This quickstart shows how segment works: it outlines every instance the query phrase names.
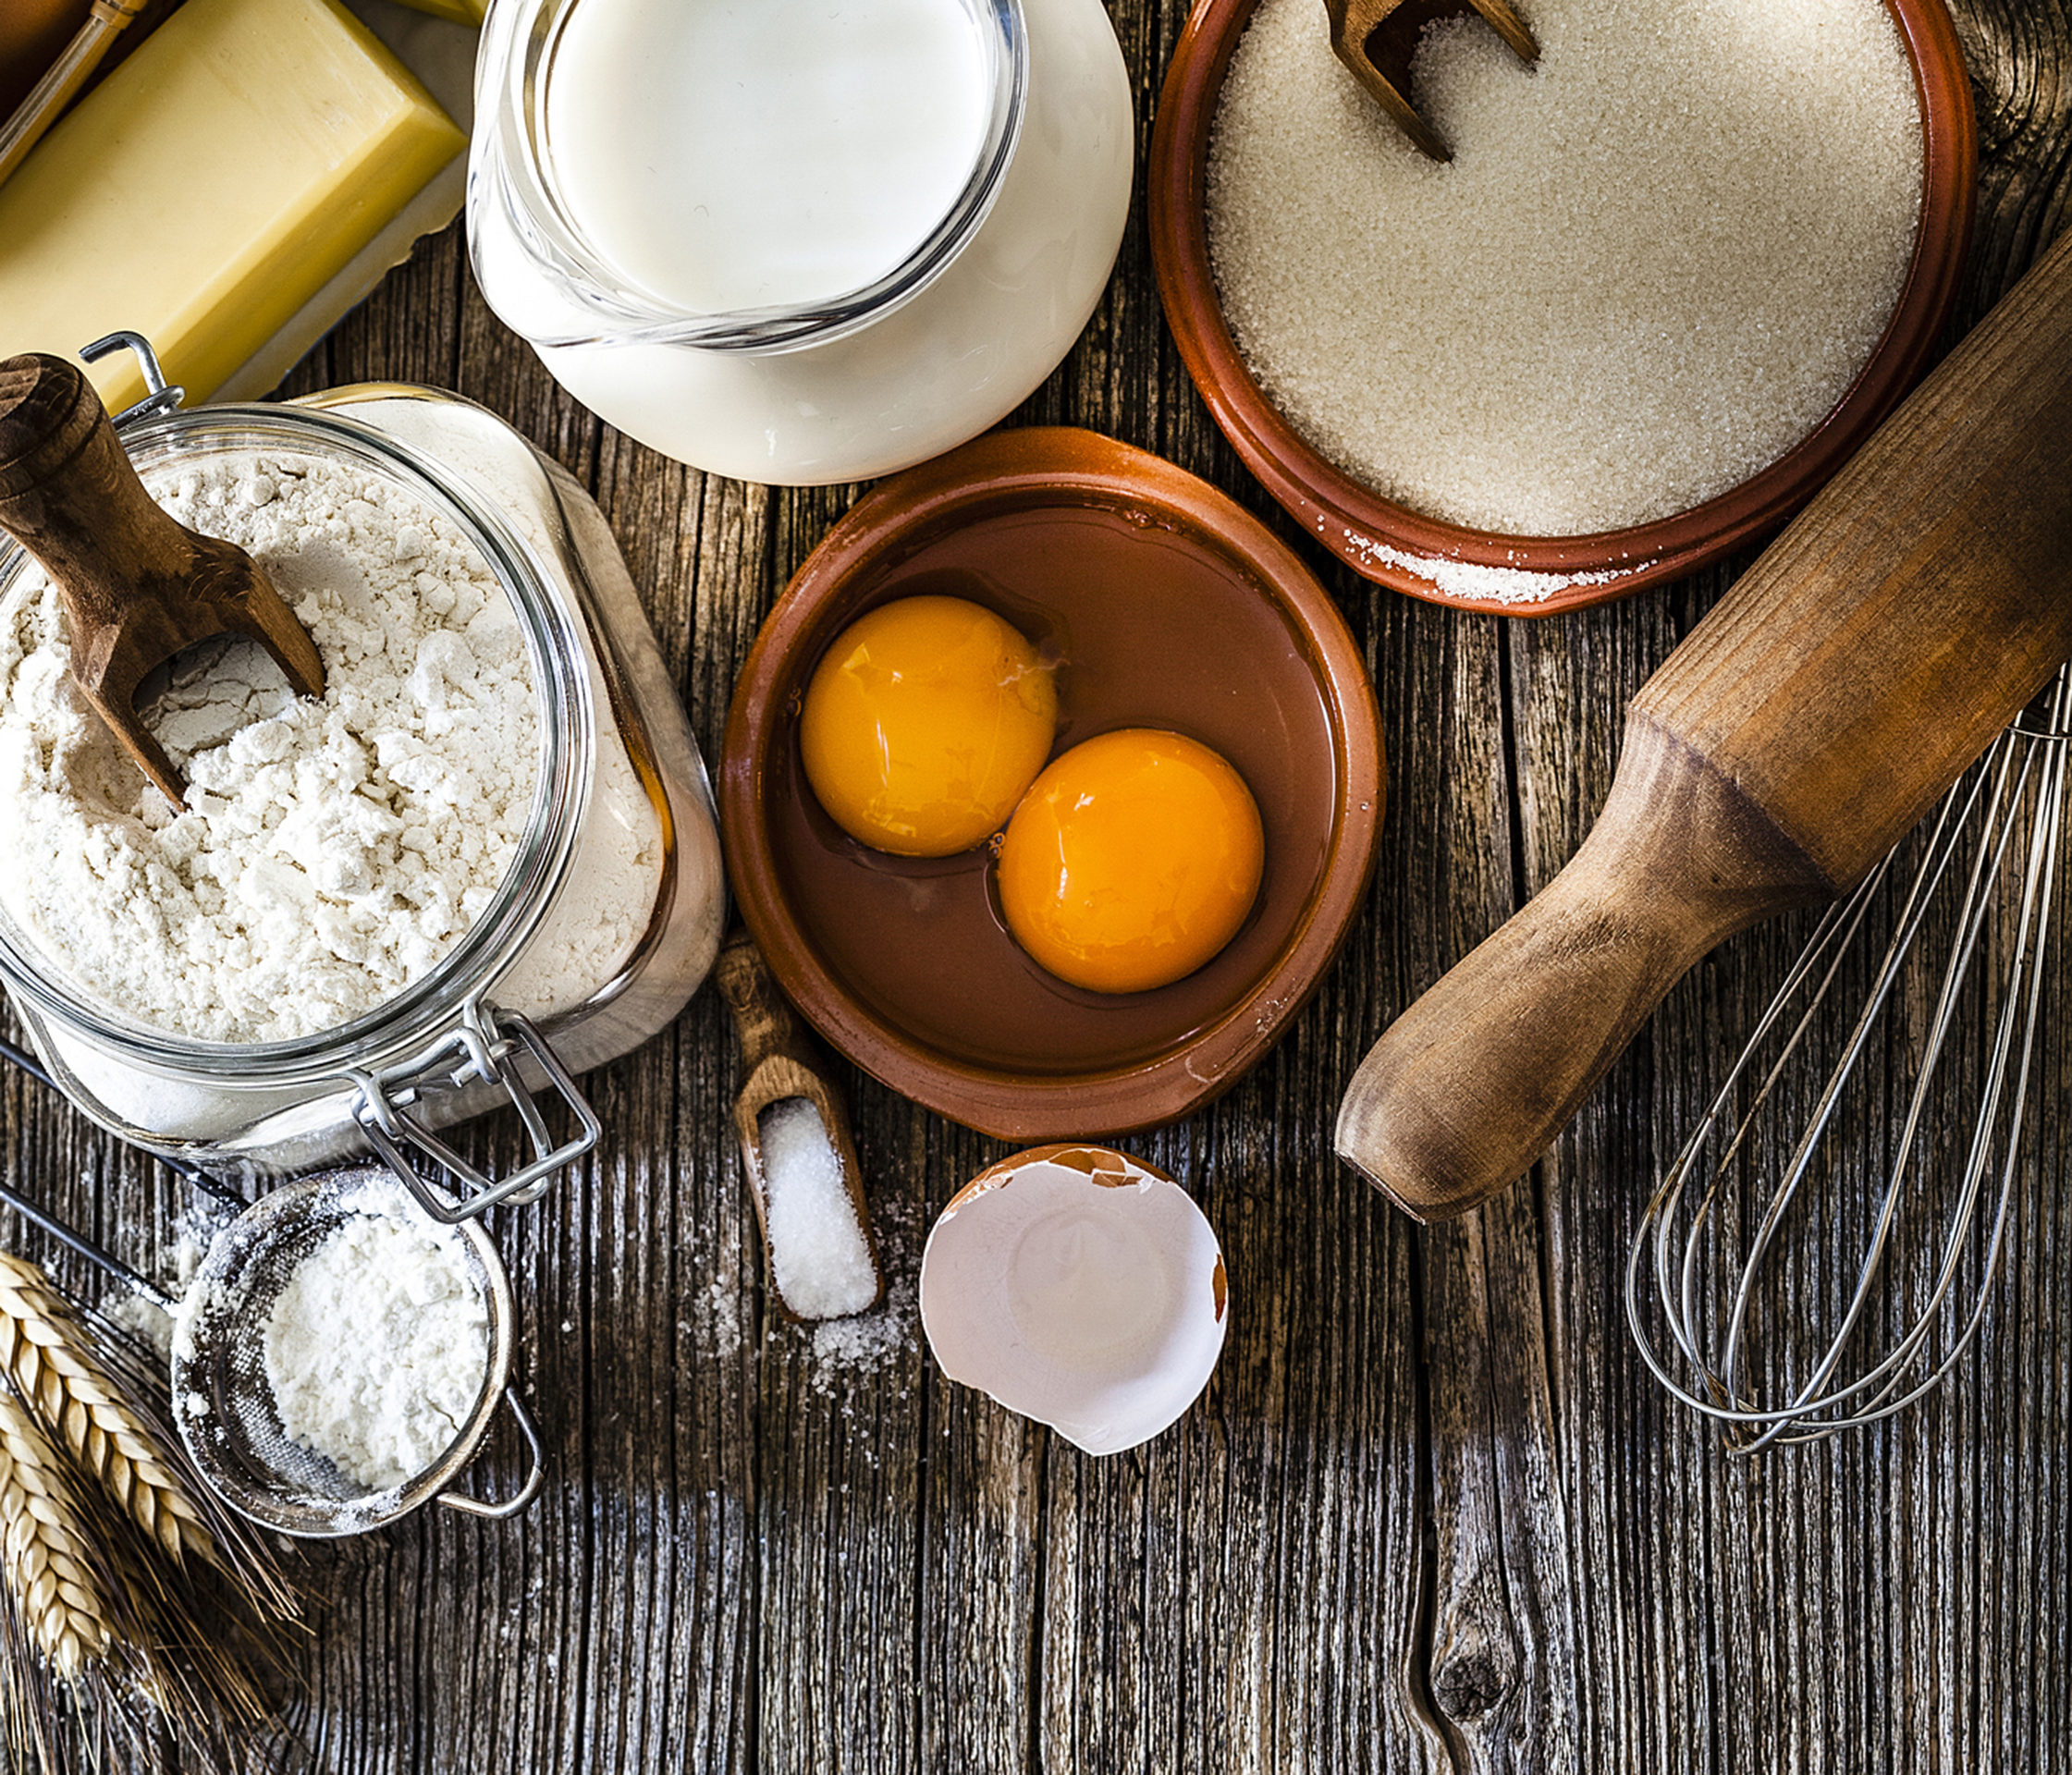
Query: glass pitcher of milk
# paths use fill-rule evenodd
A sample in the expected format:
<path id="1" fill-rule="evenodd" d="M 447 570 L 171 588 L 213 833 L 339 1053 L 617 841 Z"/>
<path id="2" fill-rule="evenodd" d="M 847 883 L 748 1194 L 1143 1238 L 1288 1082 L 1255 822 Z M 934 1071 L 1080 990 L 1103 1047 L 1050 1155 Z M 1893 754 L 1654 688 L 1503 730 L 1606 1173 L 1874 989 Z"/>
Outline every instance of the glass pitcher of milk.
<path id="1" fill-rule="evenodd" d="M 985 429 L 1027 397 L 1059 362 L 1090 315 L 1114 263 L 1128 205 L 1134 141 L 1129 89 L 1120 49 L 1101 0 L 494 0 L 484 31 L 467 196 L 471 256 L 486 300 L 536 349 L 556 379 L 606 421 L 680 461 L 745 480 L 813 484 L 876 476 L 937 455 Z"/>

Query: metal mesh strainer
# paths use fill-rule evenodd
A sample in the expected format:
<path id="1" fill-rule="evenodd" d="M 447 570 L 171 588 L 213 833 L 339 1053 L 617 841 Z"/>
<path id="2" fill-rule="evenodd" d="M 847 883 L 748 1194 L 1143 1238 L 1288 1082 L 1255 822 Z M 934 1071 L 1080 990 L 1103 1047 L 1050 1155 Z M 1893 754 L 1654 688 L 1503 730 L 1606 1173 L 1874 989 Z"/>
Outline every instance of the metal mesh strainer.
<path id="1" fill-rule="evenodd" d="M 525 1508 L 541 1485 L 542 1447 L 536 1428 L 509 1382 L 516 1335 L 516 1316 L 508 1276 L 495 1245 L 477 1221 L 444 1226 L 424 1213 L 388 1172 L 376 1169 L 325 1172 L 282 1185 L 262 1197 L 215 1237 L 196 1278 L 176 1338 L 171 1368 L 173 1414 L 183 1440 L 204 1478 L 232 1508 L 263 1525 L 306 1538 L 353 1535 L 392 1522 L 432 1500 L 476 1515 L 502 1518 Z M 486 1308 L 487 1358 L 480 1391 L 451 1445 L 434 1464 L 393 1489 L 373 1490 L 287 1435 L 264 1369 L 264 1335 L 273 1306 L 300 1265 L 343 1222 L 368 1214 L 393 1217 L 456 1245 Z M 529 1474 L 509 1500 L 488 1502 L 448 1488 L 474 1457 L 499 1402 L 507 1402 L 530 1447 Z M 354 1327 L 340 1325 L 340 1338 L 354 1336 Z"/>

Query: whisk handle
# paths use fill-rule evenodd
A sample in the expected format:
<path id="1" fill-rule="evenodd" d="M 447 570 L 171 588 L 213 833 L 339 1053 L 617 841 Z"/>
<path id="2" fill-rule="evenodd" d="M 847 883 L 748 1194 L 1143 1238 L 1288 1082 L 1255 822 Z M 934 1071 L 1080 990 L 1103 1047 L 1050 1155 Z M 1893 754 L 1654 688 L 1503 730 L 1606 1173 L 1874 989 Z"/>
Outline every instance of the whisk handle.
<path id="1" fill-rule="evenodd" d="M 1442 1219 L 1477 1206 L 1536 1161 L 1680 976 L 1720 940 L 1770 914 L 1821 899 L 1830 890 L 1817 868 L 1734 784 L 1657 724 L 1630 721 L 1612 793 L 1588 839 L 1553 881 L 1418 999 L 1390 1028 L 1357 1071 L 1342 1102 L 1336 1149 L 1418 1220 Z"/>

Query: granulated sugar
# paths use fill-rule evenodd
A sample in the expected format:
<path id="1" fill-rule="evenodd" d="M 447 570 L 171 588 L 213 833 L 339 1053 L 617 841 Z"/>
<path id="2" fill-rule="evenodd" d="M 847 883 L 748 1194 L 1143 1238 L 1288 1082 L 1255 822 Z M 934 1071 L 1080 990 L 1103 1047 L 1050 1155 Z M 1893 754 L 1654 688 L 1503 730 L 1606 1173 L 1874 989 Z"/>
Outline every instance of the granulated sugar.
<path id="1" fill-rule="evenodd" d="M 913 1205 L 889 1196 L 872 1205 L 878 1253 L 888 1284 L 880 1305 L 866 1313 L 811 1327 L 806 1378 L 814 1392 L 824 1397 L 850 1397 L 864 1387 L 889 1389 L 888 1397 L 903 1402 L 908 1390 L 900 1375 L 901 1365 L 920 1344 L 916 1280 L 918 1222 Z"/>
<path id="2" fill-rule="evenodd" d="M 871 1371 L 913 1346 L 917 1316 L 917 1296 L 913 1279 L 902 1277 L 889 1286 L 882 1307 L 875 1312 L 819 1324 L 813 1328 L 811 1381 L 815 1391 L 825 1395 L 832 1394 L 838 1376 L 855 1370 Z"/>
<path id="3" fill-rule="evenodd" d="M 868 1242 L 853 1206 L 840 1155 L 814 1103 L 803 1097 L 787 1097 L 762 1110 L 758 1123 L 763 1193 L 774 1280 L 788 1307 L 803 1319 L 830 1319 L 864 1311 L 877 1296 L 880 1282 Z"/>
<path id="4" fill-rule="evenodd" d="M 1923 151 L 1915 86 L 1895 27 L 1880 0 L 1543 0 L 1525 9 L 1543 55 L 1529 71 L 1479 19 L 1444 20 L 1425 34 L 1412 92 L 1455 156 L 1444 165 L 1421 156 L 1334 58 L 1317 0 L 1263 0 L 1232 59 L 1209 148 L 1208 221 L 1212 262 L 1227 322 L 1263 390 L 1314 448 L 1375 490 L 1436 518 L 1519 534 L 1575 534 L 1666 517 L 1724 492 L 1785 453 L 1832 410 L 1873 351 L 1901 291 L 1917 230 Z"/>

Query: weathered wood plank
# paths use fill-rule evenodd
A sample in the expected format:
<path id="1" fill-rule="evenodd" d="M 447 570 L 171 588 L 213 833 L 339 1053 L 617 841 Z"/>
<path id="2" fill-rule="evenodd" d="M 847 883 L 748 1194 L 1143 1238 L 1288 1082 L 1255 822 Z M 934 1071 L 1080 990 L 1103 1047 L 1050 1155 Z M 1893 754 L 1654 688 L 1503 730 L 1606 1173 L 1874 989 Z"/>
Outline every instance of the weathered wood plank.
<path id="1" fill-rule="evenodd" d="M 2072 1080 L 2066 1062 L 2072 961 L 2057 948 L 2014 1260 L 1952 1391 L 1893 1429 L 1747 1465 L 1661 1395 L 1625 1340 L 1621 1275 L 1640 1206 L 1793 946 L 1782 932 L 1731 945 L 1681 987 L 1531 1181 L 1468 1224 L 1417 1232 L 1330 1157 L 1336 1096 L 1372 1035 L 1574 851 L 1608 787 L 1623 704 L 1728 581 L 1726 573 L 1546 625 L 1465 618 L 1373 591 L 1328 561 L 1243 471 L 1190 386 L 1158 313 L 1139 200 L 1114 284 L 1069 362 L 1015 421 L 1083 423 L 1159 450 L 1229 490 L 1306 552 L 1367 649 L 1392 756 L 1377 885 L 1342 961 L 1287 1043 L 1218 1106 L 1132 1145 L 1183 1180 L 1217 1223 L 1232 1276 L 1231 1341 L 1203 1406 L 1144 1451 L 1099 1463 L 939 1377 L 920 1350 L 909 1304 L 881 1352 L 838 1362 L 764 1309 L 759 1258 L 725 1119 L 737 1079 L 730 1031 L 709 997 L 649 1047 L 586 1080 L 610 1132 L 582 1173 L 499 1230 L 528 1322 L 521 1374 L 551 1444 L 549 1487 L 524 1521 L 497 1528 L 434 1513 L 306 1561 L 325 1603 L 304 1695 L 288 1716 L 309 1767 L 348 1774 L 558 1769 L 1186 1771 L 1346 1769 L 2061 1770 L 2072 1767 Z M 615 435 L 567 398 L 473 291 L 457 228 L 426 243 L 288 379 L 288 392 L 390 376 L 455 386 L 506 415 L 595 489 L 623 542 L 708 758 L 717 758 L 732 681 L 770 601 L 856 490 L 771 492 L 688 471 Z M 1978 247 L 1956 324 L 1973 323 L 2072 206 L 2072 14 L 2061 0 L 1959 0 L 1986 148 Z M 35 1086 L 0 1083 L 6 1171 L 120 1250 L 151 1264 L 185 1192 Z M 910 1283 L 929 1217 L 1000 1150 L 843 1071 L 895 1279 Z M 1145 126 L 1185 9 L 1177 0 L 1112 0 Z M 1890 1119 L 1863 1109 L 1828 1199 L 1857 1226 Z M 517 1438 L 499 1427 L 478 1483 L 515 1480 Z M 1783 1279 L 1796 1303 L 1837 1279 L 1812 1263 Z M 511 1129 L 494 1121 L 469 1136 L 477 1154 L 509 1157 Z"/>

